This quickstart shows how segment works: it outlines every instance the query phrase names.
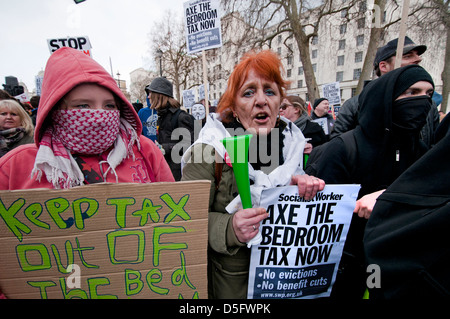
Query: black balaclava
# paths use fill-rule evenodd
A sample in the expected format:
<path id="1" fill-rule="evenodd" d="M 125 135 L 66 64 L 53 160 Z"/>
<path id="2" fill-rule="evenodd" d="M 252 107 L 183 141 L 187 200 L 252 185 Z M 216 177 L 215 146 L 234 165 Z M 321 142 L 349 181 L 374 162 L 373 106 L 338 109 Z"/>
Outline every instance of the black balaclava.
<path id="1" fill-rule="evenodd" d="M 354 133 L 357 144 L 358 154 L 358 159 L 365 182 L 374 186 L 387 185 L 424 152 L 420 140 L 420 129 L 426 121 L 429 99 L 428 97 L 418 97 L 395 100 L 412 85 L 419 81 L 427 81 L 433 84 L 431 77 L 423 68 L 417 65 L 409 65 L 392 71 L 369 83 L 364 89 L 359 98 L 359 123 Z"/>
<path id="2" fill-rule="evenodd" d="M 369 139 L 381 141 L 384 135 L 392 130 L 393 126 L 393 114 L 397 120 L 403 117 L 397 107 L 407 103 L 408 100 L 401 102 L 394 101 L 413 84 L 420 81 L 425 81 L 429 82 L 434 86 L 431 76 L 420 65 L 409 65 L 392 71 L 369 83 L 364 89 L 359 97 L 359 116 L 358 121 L 362 131 Z M 427 104 L 427 98 L 419 98 L 420 102 L 415 101 L 417 98 L 412 100 L 411 107 L 417 103 Z M 409 115 L 410 118 L 416 118 L 416 116 Z"/>
<path id="3" fill-rule="evenodd" d="M 425 124 L 427 116 L 432 104 L 431 97 L 427 96 L 415 96 L 393 101 L 392 118 L 393 130 L 400 135 L 410 135 L 419 132 Z M 401 73 L 396 82 L 394 89 L 394 94 L 393 98 L 396 99 L 408 89 L 412 85 L 420 81 L 425 81 L 430 83 L 434 86 L 431 76 L 422 68 L 409 68 Z"/>

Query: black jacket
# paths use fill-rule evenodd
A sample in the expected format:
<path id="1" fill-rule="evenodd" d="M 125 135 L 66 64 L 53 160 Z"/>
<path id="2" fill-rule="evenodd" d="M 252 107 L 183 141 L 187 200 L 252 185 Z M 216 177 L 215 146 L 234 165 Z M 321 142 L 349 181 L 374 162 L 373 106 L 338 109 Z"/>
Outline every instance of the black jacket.
<path id="1" fill-rule="evenodd" d="M 321 126 L 310 119 L 305 111 L 294 123 L 298 127 L 299 127 L 305 137 L 306 138 L 310 138 L 309 142 L 315 147 L 324 143 L 328 141 L 328 137 L 325 134 Z"/>
<path id="2" fill-rule="evenodd" d="M 328 113 L 322 116 L 321 117 L 317 116 L 315 112 L 312 112 L 311 114 L 311 118 L 313 121 L 319 119 L 326 119 L 326 122 L 328 134 L 325 134 L 328 140 L 330 139 L 330 135 L 333 130 L 334 125 L 335 121 L 332 115 Z M 325 129 L 324 130 L 325 132 Z"/>
<path id="3" fill-rule="evenodd" d="M 439 126 L 440 131 L 437 135 L 436 145 L 399 177 L 378 199 L 366 227 L 364 241 L 367 263 L 379 265 L 381 272 L 381 286 L 370 290 L 370 299 L 385 298 L 389 299 L 396 298 L 419 300 L 444 297 L 448 299 L 450 295 L 450 274 L 447 269 L 450 262 L 450 249 L 448 245 L 448 231 L 450 227 L 450 170 L 445 167 L 450 161 L 450 117 L 446 116 Z"/>
<path id="4" fill-rule="evenodd" d="M 337 137 L 322 146 L 322 152 L 316 166 L 315 176 L 324 180 L 326 184 L 361 184 L 359 198 L 367 194 L 387 188 L 402 173 L 425 153 L 427 148 L 420 138 L 420 130 L 411 136 L 406 137 L 395 135 L 392 126 L 392 110 L 395 97 L 401 94 L 395 91 L 397 82 L 405 83 L 412 80 L 411 85 L 417 81 L 408 78 L 405 71 L 411 68 L 419 68 L 428 75 L 420 66 L 414 65 L 392 71 L 367 85 L 359 97 L 359 103 L 362 107 L 359 112 L 358 127 L 344 134 L 350 135 L 345 145 L 343 137 Z M 344 254 L 341 263 L 347 271 L 338 276 L 332 294 L 351 296 L 355 298 L 361 298 L 364 291 L 366 274 L 364 267 L 363 237 L 366 221 L 354 214 L 344 249 Z"/>
<path id="5" fill-rule="evenodd" d="M 164 150 L 164 155 L 176 181 L 181 180 L 181 160 L 182 156 L 187 149 L 194 141 L 194 118 L 185 111 L 178 108 L 170 107 L 166 107 L 166 108 L 158 110 L 157 133 L 158 134 L 157 139 L 158 142 Z"/>

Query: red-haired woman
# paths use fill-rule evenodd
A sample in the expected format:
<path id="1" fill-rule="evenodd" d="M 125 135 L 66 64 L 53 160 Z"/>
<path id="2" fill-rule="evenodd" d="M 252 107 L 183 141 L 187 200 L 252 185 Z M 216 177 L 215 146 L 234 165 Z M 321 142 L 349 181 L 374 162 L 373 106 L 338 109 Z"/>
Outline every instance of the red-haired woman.
<path id="1" fill-rule="evenodd" d="M 248 274 L 250 259 L 250 245 L 258 243 L 259 223 L 268 216 L 266 209 L 258 207 L 260 191 L 264 188 L 294 184 L 298 185 L 300 196 L 310 199 L 319 191 L 324 188 L 324 181 L 304 174 L 302 168 L 303 149 L 306 142 L 303 135 L 296 125 L 279 117 L 279 109 L 287 84 L 281 75 L 282 65 L 278 56 L 271 51 L 251 52 L 246 54 L 235 68 L 228 81 L 227 89 L 219 103 L 217 111 L 209 116 L 197 140 L 185 154 L 183 158 L 183 180 L 211 180 L 210 194 L 209 225 L 208 281 L 210 298 L 247 298 Z M 243 210 L 240 202 L 234 173 L 227 159 L 226 151 L 220 140 L 226 137 L 251 133 L 253 136 L 249 152 L 249 170 L 253 208 Z"/>

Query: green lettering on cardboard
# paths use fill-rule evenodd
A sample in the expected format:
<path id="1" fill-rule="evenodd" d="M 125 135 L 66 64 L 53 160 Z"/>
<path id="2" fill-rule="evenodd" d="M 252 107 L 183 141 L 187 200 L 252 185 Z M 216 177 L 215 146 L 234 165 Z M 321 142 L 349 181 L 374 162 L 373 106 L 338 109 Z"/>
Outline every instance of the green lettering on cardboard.
<path id="1" fill-rule="evenodd" d="M 167 193 L 162 195 L 160 197 L 167 205 L 171 210 L 171 212 L 165 216 L 164 221 L 165 225 L 169 223 L 177 216 L 184 220 L 190 220 L 191 218 L 188 213 L 184 210 L 185 205 L 186 205 L 190 195 L 186 195 L 182 197 L 178 203 L 175 203 L 171 196 Z"/>
<path id="2" fill-rule="evenodd" d="M 116 207 L 116 221 L 117 225 L 121 228 L 125 228 L 126 226 L 126 210 L 127 206 L 136 204 L 135 203 L 135 199 L 133 198 L 111 198 L 106 201 L 107 205 L 115 205 Z"/>
<path id="3" fill-rule="evenodd" d="M 184 254 L 182 250 L 180 253 L 181 261 L 181 268 L 178 269 L 173 272 L 172 277 L 172 284 L 176 286 L 180 286 L 184 280 L 188 286 L 192 289 L 196 289 L 195 287 L 190 281 L 187 275 L 186 268 L 186 262 Z"/>
<path id="4" fill-rule="evenodd" d="M 155 283 L 157 283 L 161 282 L 162 278 L 162 273 L 159 269 L 155 268 L 148 272 L 147 277 L 146 275 L 146 280 L 149 287 L 152 291 L 160 295 L 166 295 L 168 294 L 170 290 L 166 288 L 162 288 L 155 285 Z"/>
<path id="5" fill-rule="evenodd" d="M 67 292 L 66 286 L 66 282 L 65 278 L 59 278 L 60 286 L 64 299 L 88 299 L 88 295 L 87 294 L 84 290 L 77 288 L 71 289 L 68 291 Z"/>
<path id="6" fill-rule="evenodd" d="M 73 248 L 70 241 L 68 239 L 65 243 L 65 248 L 67 259 L 67 266 L 63 266 L 62 264 L 60 255 L 56 245 L 52 244 L 51 247 L 53 254 L 55 258 L 58 269 L 59 272 L 62 273 L 66 274 L 68 265 L 74 264 L 74 259 Z"/>
<path id="7" fill-rule="evenodd" d="M 94 248 L 95 247 L 91 247 L 81 248 L 78 237 L 75 238 L 77 244 L 77 248 L 75 248 L 75 251 L 78 251 L 80 259 L 81 260 L 84 267 L 89 268 L 99 268 L 99 266 L 98 265 L 94 265 L 88 264 L 85 260 L 83 253 L 83 251 L 88 250 L 93 250 Z"/>
<path id="8" fill-rule="evenodd" d="M 56 199 L 51 199 L 45 202 L 45 206 L 51 217 L 55 223 L 60 229 L 64 229 L 69 228 L 73 225 L 73 217 L 68 218 L 70 219 L 64 220 L 60 215 L 60 214 L 67 210 L 70 206 L 70 204 L 68 200 L 64 198 L 54 198 Z"/>
<path id="9" fill-rule="evenodd" d="M 150 219 L 155 223 L 159 222 L 160 218 L 158 211 L 163 207 L 160 205 L 153 205 L 153 202 L 149 199 L 145 198 L 143 201 L 142 208 L 141 210 L 136 211 L 131 214 L 134 216 L 140 216 L 140 221 L 139 225 L 141 226 L 145 226 L 147 224 L 148 220 L 148 216 L 150 216 Z"/>
<path id="10" fill-rule="evenodd" d="M 27 284 L 33 287 L 41 289 L 40 290 L 41 299 L 48 299 L 47 297 L 47 293 L 46 288 L 56 286 L 56 283 L 52 281 L 27 281 Z"/>
<path id="11" fill-rule="evenodd" d="M 172 250 L 187 249 L 187 243 L 160 243 L 160 237 L 165 234 L 184 233 L 186 232 L 185 228 L 180 226 L 155 226 L 153 233 L 153 263 L 156 268 L 159 264 L 160 252 L 163 250 Z"/>
<path id="12" fill-rule="evenodd" d="M 97 278 L 90 278 L 86 281 L 88 281 L 89 290 L 91 299 L 117 299 L 119 298 L 115 295 L 108 295 L 110 294 L 100 295 L 98 294 L 97 289 L 98 286 L 102 286 L 109 285 L 110 283 L 109 279 L 104 277 L 99 277 Z"/>
<path id="13" fill-rule="evenodd" d="M 82 230 L 85 228 L 84 224 L 84 220 L 89 218 L 93 216 L 97 212 L 99 207 L 99 203 L 94 199 L 86 198 L 82 198 L 73 201 L 72 206 L 75 218 L 75 225 L 78 229 Z M 88 204 L 87 210 L 83 211 L 82 212 L 81 205 L 83 204 Z"/>
<path id="14" fill-rule="evenodd" d="M 21 268 L 24 272 L 40 270 L 49 269 L 51 268 L 50 256 L 46 247 L 44 244 L 21 244 L 16 246 L 16 254 Z M 27 253 L 35 251 L 41 256 L 41 262 L 38 264 L 31 264 L 28 260 Z"/>
<path id="15" fill-rule="evenodd" d="M 30 205 L 25 209 L 24 213 L 28 220 L 38 227 L 46 229 L 50 229 L 50 225 L 38 219 L 42 213 L 43 209 L 41 203 L 34 203 Z"/>
<path id="16" fill-rule="evenodd" d="M 199 295 L 197 291 L 195 291 L 192 297 L 192 299 L 199 299 Z M 184 299 L 183 295 L 181 293 L 178 295 L 178 299 Z"/>
<path id="17" fill-rule="evenodd" d="M 126 295 L 128 296 L 135 295 L 139 293 L 140 293 L 144 286 L 144 284 L 142 280 L 141 279 L 141 273 L 138 271 L 129 269 L 125 269 L 125 277 Z M 134 288 L 130 287 L 133 286 Z M 133 277 L 135 278 L 130 278 Z"/>
<path id="18" fill-rule="evenodd" d="M 107 234 L 107 240 L 109 252 L 110 260 L 112 264 L 135 264 L 143 262 L 144 258 L 145 240 L 145 235 L 144 231 L 140 230 L 117 230 Z M 138 242 L 137 256 L 135 260 L 117 260 L 116 255 L 116 239 L 124 238 L 130 236 L 137 236 Z"/>
<path id="19" fill-rule="evenodd" d="M 31 230 L 28 226 L 18 220 L 15 216 L 18 212 L 24 205 L 26 201 L 22 198 L 19 198 L 11 204 L 7 210 L 1 199 L 0 200 L 0 216 L 4 221 L 7 226 L 10 230 L 17 238 L 21 242 L 23 238 L 22 232 L 26 234 L 30 234 Z"/>

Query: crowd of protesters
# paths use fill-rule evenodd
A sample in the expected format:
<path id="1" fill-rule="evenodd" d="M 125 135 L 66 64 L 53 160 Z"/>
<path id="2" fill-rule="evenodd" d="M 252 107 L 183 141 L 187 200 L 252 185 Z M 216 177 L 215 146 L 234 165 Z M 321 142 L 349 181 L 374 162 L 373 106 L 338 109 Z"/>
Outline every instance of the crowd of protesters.
<path id="1" fill-rule="evenodd" d="M 364 266 L 367 262 L 383 264 L 382 275 L 390 279 L 385 286 L 371 294 L 375 298 L 405 297 L 415 284 L 430 295 L 448 292 L 450 279 L 432 265 L 422 262 L 426 252 L 408 255 L 399 253 L 405 265 L 419 265 L 403 277 L 401 267 L 390 267 L 388 256 L 393 264 L 396 257 L 389 249 L 389 244 L 399 250 L 406 244 L 403 236 L 379 235 L 379 229 L 389 229 L 392 234 L 404 226 L 386 217 L 387 203 L 394 203 L 399 210 L 410 201 L 418 202 L 425 211 L 442 204 L 448 216 L 449 191 L 448 160 L 442 171 L 436 168 L 448 158 L 448 116 L 440 115 L 432 98 L 435 89 L 433 79 L 419 64 L 426 47 L 415 43 L 406 36 L 401 67 L 394 70 L 397 38 L 378 49 L 374 65 L 378 78 L 366 85 L 361 94 L 347 101 L 341 109 L 336 119 L 330 114 L 328 101 L 325 97 L 314 101 L 311 115 L 301 97 L 287 95 L 288 83 L 285 79 L 280 58 L 269 49 L 245 54 L 229 77 L 227 88 L 220 100 L 216 112 L 209 114 L 201 124 L 203 128 L 194 139 L 194 119 L 173 96 L 172 82 L 160 76 L 145 87 L 152 108 L 157 111 L 157 136 L 154 142 L 142 134 L 143 125 L 135 107 L 126 98 L 108 72 L 90 57 L 71 48 L 60 48 L 47 61 L 41 97 L 35 97 L 25 106 L 2 90 L 0 105 L 0 190 L 9 190 L 39 188 L 60 189 L 100 182 L 124 183 L 128 182 L 141 183 L 211 180 L 209 201 L 208 290 L 209 298 L 246 298 L 250 250 L 247 245 L 258 235 L 260 222 L 269 216 L 265 208 L 236 209 L 231 213 L 225 208 L 237 198 L 238 191 L 233 170 L 226 163 L 226 151 L 219 139 L 248 132 L 255 136 L 250 152 L 255 152 L 249 165 L 253 193 L 265 188 L 297 184 L 300 197 L 310 199 L 328 184 L 361 184 L 348 236 L 331 298 L 361 299 L 366 288 Z M 427 234 L 429 246 L 440 239 L 441 234 L 427 228 L 435 224 L 422 223 L 419 230 Z M 440 201 L 420 201 L 420 194 L 439 197 Z M 263 161 L 260 149 L 271 150 L 269 161 Z M 177 128 L 184 129 L 188 134 L 174 137 L 172 133 Z M 449 249 L 431 250 L 446 257 Z M 326 119 L 324 130 L 314 119 Z M 448 218 L 443 218 L 441 226 L 448 226 Z M 425 271 L 429 280 L 423 279 L 419 274 Z M 191 160 L 201 153 L 201 162 Z M 405 193 L 404 198 L 394 196 Z"/>

